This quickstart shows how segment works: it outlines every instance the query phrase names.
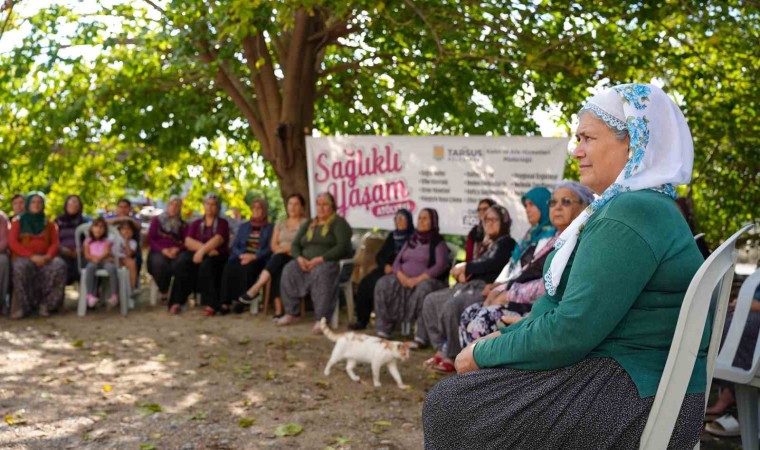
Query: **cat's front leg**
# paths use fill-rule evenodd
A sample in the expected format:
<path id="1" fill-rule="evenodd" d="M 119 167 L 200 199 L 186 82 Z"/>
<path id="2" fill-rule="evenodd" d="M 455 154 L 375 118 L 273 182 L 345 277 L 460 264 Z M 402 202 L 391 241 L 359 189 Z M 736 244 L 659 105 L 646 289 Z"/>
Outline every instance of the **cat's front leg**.
<path id="1" fill-rule="evenodd" d="M 390 373 L 393 378 L 396 382 L 397 386 L 401 389 L 408 389 L 410 386 L 403 384 L 397 365 L 396 361 L 391 361 L 387 366 Z"/>
<path id="2" fill-rule="evenodd" d="M 355 382 L 359 382 L 360 381 L 360 377 L 355 374 L 353 370 L 356 366 L 356 360 L 350 359 L 346 361 L 346 371 L 351 380 Z"/>
<path id="3" fill-rule="evenodd" d="M 381 384 L 379 380 L 380 377 L 381 363 L 377 361 L 372 361 L 371 366 L 372 373 L 373 379 L 373 383 L 374 387 L 379 387 L 382 385 Z"/>

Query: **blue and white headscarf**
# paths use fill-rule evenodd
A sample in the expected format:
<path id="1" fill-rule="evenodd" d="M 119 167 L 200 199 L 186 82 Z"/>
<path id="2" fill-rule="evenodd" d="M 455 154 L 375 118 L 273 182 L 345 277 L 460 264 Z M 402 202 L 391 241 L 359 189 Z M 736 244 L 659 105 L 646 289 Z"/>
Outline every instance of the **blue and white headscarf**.
<path id="1" fill-rule="evenodd" d="M 678 106 L 657 86 L 646 84 L 624 84 L 607 89 L 587 100 L 579 112 L 590 111 L 612 128 L 627 132 L 630 138 L 630 154 L 628 162 L 613 184 L 575 219 L 560 236 L 555 245 L 557 251 L 544 278 L 546 290 L 550 295 L 555 295 L 565 268 L 576 245 L 583 226 L 593 214 L 620 193 L 645 189 L 651 189 L 665 193 L 675 198 L 674 185 L 690 183 L 693 164 L 693 142 L 686 120 Z"/>

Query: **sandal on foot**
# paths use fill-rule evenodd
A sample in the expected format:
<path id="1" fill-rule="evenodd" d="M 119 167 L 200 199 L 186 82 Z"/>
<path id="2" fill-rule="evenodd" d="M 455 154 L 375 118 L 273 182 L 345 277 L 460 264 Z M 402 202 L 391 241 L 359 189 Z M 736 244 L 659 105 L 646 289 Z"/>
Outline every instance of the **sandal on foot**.
<path id="1" fill-rule="evenodd" d="M 437 372 L 443 374 L 452 374 L 457 373 L 454 364 L 450 361 L 443 360 L 439 363 L 433 366 L 432 369 Z"/>
<path id="2" fill-rule="evenodd" d="M 719 418 L 705 425 L 705 431 L 720 437 L 737 437 L 741 434 L 739 421 L 730 414 L 725 414 Z"/>
<path id="3" fill-rule="evenodd" d="M 435 356 L 423 362 L 423 367 L 430 369 L 438 365 L 442 362 L 442 358 L 440 355 L 436 354 Z"/>
<path id="4" fill-rule="evenodd" d="M 205 306 L 202 311 L 204 315 L 209 316 L 211 316 L 215 315 L 216 311 L 211 307 L 209 306 Z"/>

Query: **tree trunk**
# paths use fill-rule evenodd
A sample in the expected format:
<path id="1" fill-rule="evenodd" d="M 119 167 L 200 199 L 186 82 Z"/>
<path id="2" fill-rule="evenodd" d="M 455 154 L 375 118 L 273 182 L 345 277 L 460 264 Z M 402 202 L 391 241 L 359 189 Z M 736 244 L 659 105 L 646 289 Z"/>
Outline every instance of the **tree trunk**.
<path id="1" fill-rule="evenodd" d="M 284 201 L 292 194 L 298 194 L 302 195 L 305 201 L 305 215 L 308 216 L 310 208 L 309 195 L 309 188 L 307 162 L 305 151 L 305 137 L 301 129 L 300 132 L 296 132 L 286 138 L 285 145 L 289 148 L 301 149 L 303 151 L 295 153 L 291 166 L 285 170 L 279 171 L 275 170 L 278 177 L 280 191 Z"/>

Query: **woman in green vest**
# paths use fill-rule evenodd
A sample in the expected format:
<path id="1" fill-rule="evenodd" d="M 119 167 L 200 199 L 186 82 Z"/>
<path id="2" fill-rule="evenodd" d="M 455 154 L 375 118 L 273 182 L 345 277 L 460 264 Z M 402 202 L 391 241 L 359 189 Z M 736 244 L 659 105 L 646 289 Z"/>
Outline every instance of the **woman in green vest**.
<path id="1" fill-rule="evenodd" d="M 703 259 L 674 201 L 676 185 L 689 183 L 693 164 L 693 143 L 681 109 L 659 88 L 654 85 L 630 84 L 607 89 L 589 99 L 579 111 L 578 144 L 573 153 L 579 164 L 581 183 L 600 196 L 563 231 L 544 265 L 545 294 L 534 304 L 530 317 L 469 344 L 454 361 L 458 375 L 438 383 L 427 395 L 423 411 L 425 447 L 432 449 L 503 448 L 637 448 L 663 371 L 686 290 Z M 669 446 L 678 449 L 693 448 L 700 438 L 705 401 L 707 339 L 703 341 Z"/>

